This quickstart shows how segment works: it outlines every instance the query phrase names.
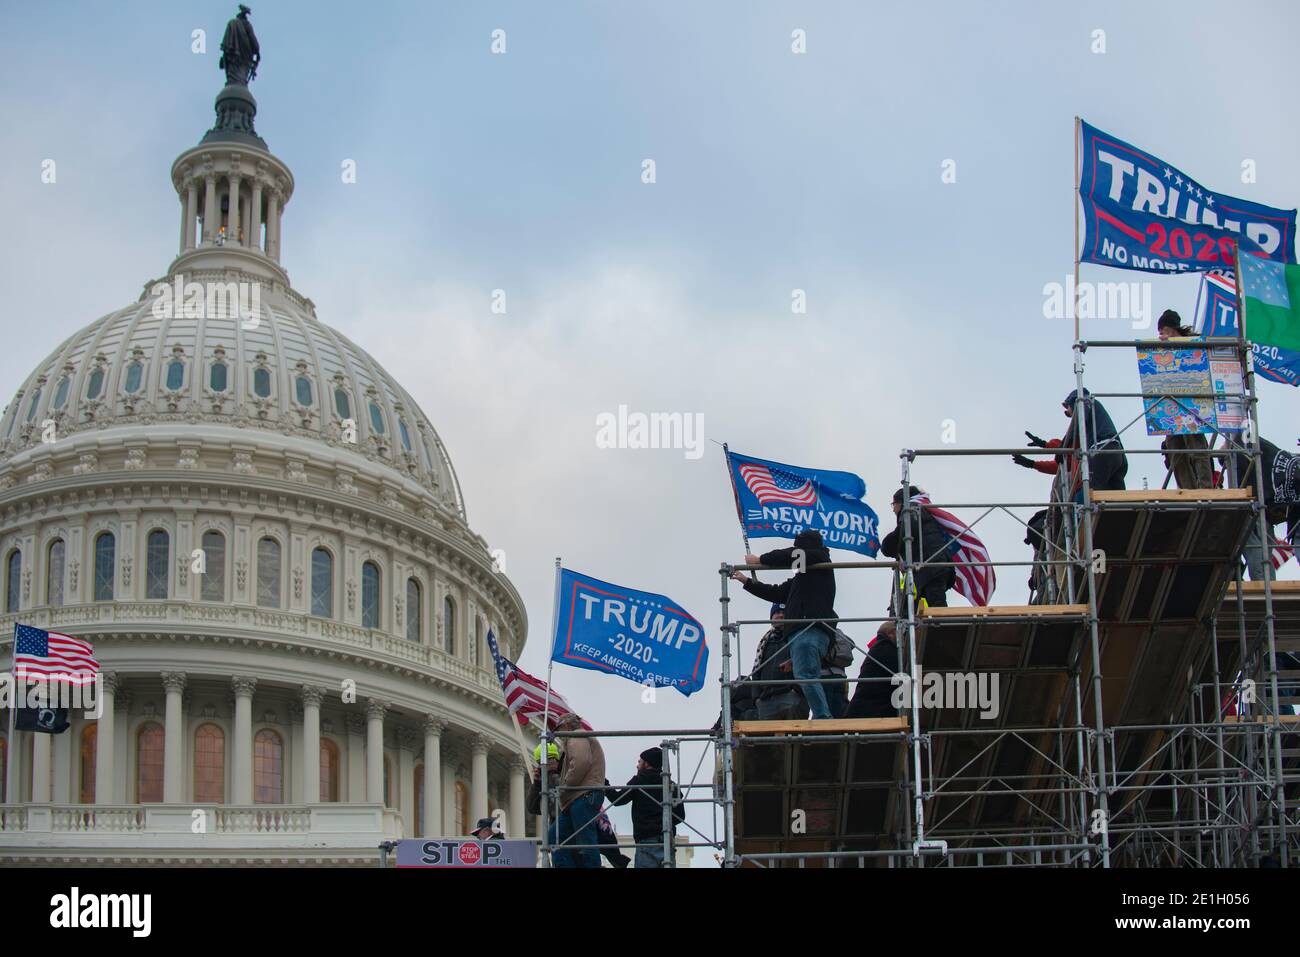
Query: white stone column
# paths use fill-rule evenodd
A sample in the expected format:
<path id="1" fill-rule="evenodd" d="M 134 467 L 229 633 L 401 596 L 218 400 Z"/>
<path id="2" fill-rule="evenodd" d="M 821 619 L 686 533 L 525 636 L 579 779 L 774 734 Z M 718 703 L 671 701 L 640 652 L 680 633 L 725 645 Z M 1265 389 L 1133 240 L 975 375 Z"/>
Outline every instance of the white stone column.
<path id="1" fill-rule="evenodd" d="M 424 791 L 423 795 L 425 832 L 422 837 L 442 837 L 443 824 L 442 809 L 441 736 L 447 725 L 446 721 L 431 714 L 425 716 L 424 727 Z"/>
<path id="2" fill-rule="evenodd" d="M 525 810 L 526 792 L 527 768 L 522 758 L 516 755 L 512 760 L 510 766 L 509 797 L 509 837 L 513 839 L 523 839 L 526 834 Z"/>
<path id="3" fill-rule="evenodd" d="M 184 758 L 183 748 L 185 736 L 182 695 L 186 684 L 186 674 L 178 672 L 162 672 L 161 677 L 165 690 L 164 787 L 163 801 L 170 804 L 183 802 Z"/>
<path id="4" fill-rule="evenodd" d="M 186 232 L 188 221 L 188 211 L 187 198 L 184 193 L 179 193 L 178 199 L 181 208 L 180 225 L 180 232 L 179 251 L 183 252 L 187 249 L 186 242 L 187 237 Z"/>
<path id="5" fill-rule="evenodd" d="M 383 804 L 383 725 L 384 715 L 388 708 L 387 703 L 371 697 L 367 702 L 366 711 L 367 720 L 366 761 L 367 779 L 366 802 Z"/>
<path id="6" fill-rule="evenodd" d="M 32 733 L 32 764 L 31 797 L 32 803 L 47 804 L 51 801 L 50 777 L 52 756 L 52 735 L 41 733 Z"/>
<path id="7" fill-rule="evenodd" d="M 251 805 L 253 801 L 252 699 L 256 684 L 256 678 L 237 676 L 232 678 L 232 687 L 235 697 L 235 711 L 232 752 L 233 756 L 232 792 L 234 805 Z"/>
<path id="8" fill-rule="evenodd" d="M 305 803 L 314 804 L 322 800 L 320 789 L 320 706 L 325 694 L 325 688 L 305 684 L 302 688 L 303 722 L 304 729 L 303 742 L 303 783 Z"/>
<path id="9" fill-rule="evenodd" d="M 73 803 L 71 799 L 72 764 L 73 741 L 79 742 L 79 735 L 70 730 L 62 734 L 54 736 L 53 748 L 54 781 L 52 797 L 53 803 L 63 805 Z"/>
<path id="10" fill-rule="evenodd" d="M 194 249 L 198 210 L 198 190 L 196 181 L 192 181 L 187 185 L 185 228 L 184 243 L 181 251 Z"/>
<path id="11" fill-rule="evenodd" d="M 366 786 L 364 741 L 365 729 L 365 720 L 360 714 L 350 713 L 345 716 L 347 732 L 347 785 L 345 793 L 341 795 L 341 800 L 353 803 L 361 803 L 365 801 L 365 790 Z"/>
<path id="12" fill-rule="evenodd" d="M 228 182 L 229 195 L 228 200 L 228 219 L 227 242 L 232 244 L 239 245 L 240 204 L 239 197 L 240 175 L 233 173 L 229 175 Z"/>
<path id="13" fill-rule="evenodd" d="M 216 174 L 210 174 L 205 177 L 205 191 L 203 213 L 203 241 L 206 245 L 215 243 L 219 226 L 220 214 L 217 202 L 216 185 Z"/>
<path id="14" fill-rule="evenodd" d="M 248 247 L 264 252 L 261 238 L 261 230 L 262 218 L 261 214 L 262 194 L 262 182 L 255 177 L 252 185 L 248 240 Z"/>
<path id="15" fill-rule="evenodd" d="M 102 713 L 98 719 L 96 739 L 95 803 L 99 805 L 113 804 L 115 717 L 115 698 L 120 683 L 115 673 L 105 673 L 103 677 L 102 690 Z"/>
<path id="16" fill-rule="evenodd" d="M 471 828 L 478 819 L 491 814 L 488 797 L 488 756 L 491 746 L 491 740 L 483 735 L 475 735 L 472 741 L 472 751 L 470 805 L 469 813 Z"/>
<path id="17" fill-rule="evenodd" d="M 269 257 L 278 262 L 280 253 L 280 227 L 279 193 L 274 189 L 270 191 L 268 198 L 266 251 Z"/>
<path id="18" fill-rule="evenodd" d="M 419 735 L 414 728 L 398 727 L 396 733 L 398 746 L 394 804 L 399 812 L 402 822 L 402 833 L 405 838 L 414 837 L 416 831 L 417 811 L 414 805 L 414 766 L 416 750 L 419 744 Z"/>

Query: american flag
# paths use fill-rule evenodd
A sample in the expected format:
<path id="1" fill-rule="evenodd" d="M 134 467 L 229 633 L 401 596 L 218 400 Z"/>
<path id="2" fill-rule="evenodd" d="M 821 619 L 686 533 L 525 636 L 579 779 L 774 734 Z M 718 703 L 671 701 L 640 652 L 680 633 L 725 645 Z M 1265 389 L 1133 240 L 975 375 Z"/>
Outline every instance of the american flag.
<path id="1" fill-rule="evenodd" d="M 32 680 L 44 680 L 80 685 L 93 683 L 100 667 L 93 654 L 93 646 L 87 641 L 17 623 L 15 627 L 15 652 L 14 669 L 16 678 Z"/>
<path id="2" fill-rule="evenodd" d="M 1292 547 L 1274 536 L 1271 536 L 1270 560 L 1273 568 L 1278 569 L 1290 559 L 1294 551 Z"/>
<path id="3" fill-rule="evenodd" d="M 817 502 L 817 491 L 812 481 L 781 469 L 770 469 L 765 466 L 754 464 L 742 464 L 739 471 L 747 487 L 757 498 L 761 504 L 778 503 L 785 503 L 797 505 L 811 505 Z"/>
<path id="4" fill-rule="evenodd" d="M 954 589 L 976 606 L 987 606 L 996 586 L 996 577 L 992 565 L 983 564 L 990 561 L 989 554 L 985 546 L 970 528 L 949 512 L 930 505 L 930 498 L 926 493 L 912 497 L 912 502 L 925 507 L 927 512 L 934 517 L 952 540 L 952 561 L 959 563 L 955 568 L 956 578 Z M 936 560 L 931 556 L 923 556 L 927 559 Z"/>
<path id="5" fill-rule="evenodd" d="M 548 715 L 548 728 L 553 731 L 559 719 L 572 712 L 565 699 L 552 689 L 550 693 L 549 712 L 546 707 L 547 683 L 530 675 L 501 654 L 493 632 L 490 628 L 487 634 L 487 643 L 494 660 L 496 674 L 501 685 L 508 709 L 517 719 L 522 726 L 527 726 L 531 717 Z M 581 723 L 583 730 L 589 731 L 594 730 L 584 719 Z"/>

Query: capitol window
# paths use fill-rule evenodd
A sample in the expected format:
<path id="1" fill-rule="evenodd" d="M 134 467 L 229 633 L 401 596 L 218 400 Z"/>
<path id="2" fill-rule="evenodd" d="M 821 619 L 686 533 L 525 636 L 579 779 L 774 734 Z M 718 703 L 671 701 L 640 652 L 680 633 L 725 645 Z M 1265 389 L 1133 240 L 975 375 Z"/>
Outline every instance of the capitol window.
<path id="1" fill-rule="evenodd" d="M 372 427 L 376 434 L 383 435 L 385 432 L 385 425 L 382 412 L 373 401 L 369 405 L 369 410 Z"/>
<path id="2" fill-rule="evenodd" d="M 21 552 L 15 549 L 10 554 L 7 561 L 6 596 L 5 611 L 10 612 L 20 611 L 21 557 Z"/>
<path id="3" fill-rule="evenodd" d="M 408 452 L 412 451 L 412 445 L 406 423 L 400 416 L 398 421 L 401 440 L 404 447 Z"/>
<path id="4" fill-rule="evenodd" d="M 140 390 L 143 377 L 143 363 L 135 361 L 128 365 L 124 384 L 124 391 L 129 394 L 134 394 Z M 103 376 L 102 371 L 98 370 L 92 375 L 92 383 L 93 393 L 87 398 L 94 398 L 98 393 Z M 94 376 L 99 376 L 100 384 L 96 384 Z"/>
<path id="5" fill-rule="evenodd" d="M 64 541 L 60 538 L 50 543 L 47 553 L 46 584 L 46 604 L 50 606 L 62 606 L 64 602 L 64 573 L 66 553 L 66 547 Z"/>
<path id="6" fill-rule="evenodd" d="M 351 418 L 350 401 L 348 394 L 343 388 L 336 388 L 334 394 L 335 398 L 336 410 L 341 419 L 346 419 Z"/>
<path id="7" fill-rule="evenodd" d="M 407 607 L 406 628 L 406 636 L 409 641 L 419 643 L 422 639 L 422 591 L 419 581 L 414 578 L 409 578 L 406 587 L 406 603 Z"/>
<path id="8" fill-rule="evenodd" d="M 311 615 L 319 617 L 332 618 L 333 568 L 333 556 L 328 550 L 318 547 L 312 552 L 311 596 Z"/>
<path id="9" fill-rule="evenodd" d="M 93 601 L 108 601 L 114 598 L 115 536 L 110 532 L 103 532 L 94 541 L 94 572 Z"/>
<path id="10" fill-rule="evenodd" d="M 161 529 L 154 529 L 148 534 L 146 552 L 146 600 L 165 600 L 168 596 L 168 583 L 170 560 L 170 545 L 168 532 Z"/>
<path id="11" fill-rule="evenodd" d="M 227 367 L 224 362 L 214 362 L 210 368 L 210 389 L 214 392 L 226 392 L 228 383 Z"/>
<path id="12" fill-rule="evenodd" d="M 29 409 L 26 419 L 28 423 L 32 422 L 37 410 L 41 395 L 41 388 L 37 387 L 30 400 Z"/>
<path id="13" fill-rule="evenodd" d="M 185 363 L 180 359 L 174 359 L 168 363 L 165 384 L 167 389 L 173 391 L 177 391 L 181 389 L 184 383 Z"/>
<path id="14" fill-rule="evenodd" d="M 366 628 L 375 629 L 380 627 L 380 616 L 379 612 L 380 596 L 380 573 L 378 567 L 375 563 L 368 561 L 363 564 L 362 571 L 362 627 Z"/>
<path id="15" fill-rule="evenodd" d="M 198 728 L 195 735 L 194 774 L 194 802 L 199 803 L 219 804 L 224 802 L 225 788 L 225 735 L 223 730 L 215 724 L 207 723 Z"/>
<path id="16" fill-rule="evenodd" d="M 481 619 L 477 619 L 475 629 L 475 639 L 470 650 L 470 663 L 477 665 L 479 660 L 479 651 L 483 641 L 483 623 Z"/>
<path id="17" fill-rule="evenodd" d="M 80 779 L 79 786 L 80 804 L 93 804 L 95 800 L 97 757 L 97 740 L 98 722 L 85 724 L 80 737 L 79 754 L 79 765 Z"/>
<path id="18" fill-rule="evenodd" d="M 300 375 L 295 380 L 296 399 L 299 404 L 305 406 L 311 406 L 313 403 L 313 393 L 310 379 L 304 375 Z"/>
<path id="19" fill-rule="evenodd" d="M 104 378 L 104 371 L 102 367 L 98 367 L 94 369 L 89 377 L 86 396 L 87 400 L 93 400 L 98 398 L 102 390 Z M 129 371 L 128 373 L 128 382 L 129 380 Z"/>
<path id="20" fill-rule="evenodd" d="M 257 602 L 260 607 L 280 608 L 281 548 L 279 542 L 271 537 L 264 537 L 258 542 L 257 561 Z"/>
<path id="21" fill-rule="evenodd" d="M 256 396 L 263 398 L 268 398 L 271 393 L 271 380 L 269 370 L 263 367 L 259 367 L 254 370 L 253 377 L 253 390 Z"/>
<path id="22" fill-rule="evenodd" d="M 327 803 L 334 803 L 339 801 L 339 786 L 340 752 L 338 746 L 331 740 L 322 737 L 320 744 L 320 794 L 319 801 Z"/>
<path id="23" fill-rule="evenodd" d="M 159 803 L 163 801 L 164 730 L 161 724 L 150 721 L 141 726 L 137 735 L 137 803 Z"/>
<path id="24" fill-rule="evenodd" d="M 205 572 L 202 577 L 200 599 L 207 601 L 224 601 L 225 543 L 224 534 L 214 531 L 208 531 L 202 535 L 202 547 L 205 559 Z"/>
<path id="25" fill-rule="evenodd" d="M 57 385 L 52 407 L 57 410 L 62 409 L 66 403 L 70 384 L 70 378 L 65 374 L 59 381 Z"/>
<path id="26" fill-rule="evenodd" d="M 451 597 L 447 596 L 444 600 L 444 636 L 445 650 L 449 653 L 454 653 L 455 647 L 454 637 L 455 633 L 456 615 L 455 603 Z"/>
<path id="27" fill-rule="evenodd" d="M 283 740 L 279 734 L 268 729 L 261 729 L 254 738 L 254 802 L 261 804 L 283 804 Z"/>

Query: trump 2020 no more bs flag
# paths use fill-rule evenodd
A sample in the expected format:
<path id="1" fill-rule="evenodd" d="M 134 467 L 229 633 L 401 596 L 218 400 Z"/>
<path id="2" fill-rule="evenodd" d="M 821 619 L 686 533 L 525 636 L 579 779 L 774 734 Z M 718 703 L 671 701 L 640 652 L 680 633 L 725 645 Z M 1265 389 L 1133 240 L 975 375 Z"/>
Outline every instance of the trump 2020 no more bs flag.
<path id="1" fill-rule="evenodd" d="M 687 696 L 702 688 L 709 655 L 701 623 L 666 596 L 622 587 L 565 569 L 560 574 L 557 621 L 551 659 L 558 663 L 615 674 L 638 683 L 658 687 L 673 687 Z"/>

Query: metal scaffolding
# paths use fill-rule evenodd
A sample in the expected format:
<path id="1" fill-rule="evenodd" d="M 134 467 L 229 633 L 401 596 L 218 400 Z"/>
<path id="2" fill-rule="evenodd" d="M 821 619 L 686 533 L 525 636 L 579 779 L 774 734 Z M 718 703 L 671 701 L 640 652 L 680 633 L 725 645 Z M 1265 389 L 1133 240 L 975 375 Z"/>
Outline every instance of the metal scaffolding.
<path id="1" fill-rule="evenodd" d="M 1249 540 L 1271 541 L 1262 481 L 1242 487 L 1236 458 L 1247 455 L 1259 477 L 1262 461 L 1249 345 L 1240 339 L 1206 339 L 1193 346 L 1235 349 L 1244 385 L 1242 392 L 1168 396 L 1084 391 L 1085 358 L 1089 349 L 1186 349 L 1187 341 L 1077 341 L 1074 346 L 1076 444 L 1073 448 L 906 449 L 901 454 L 900 559 L 827 563 L 838 571 L 889 571 L 889 614 L 835 619 L 833 625 L 897 623 L 898 675 L 908 675 L 910 692 L 898 717 L 792 722 L 735 721 L 731 693 L 741 680 L 742 630 L 771 622 L 732 618 L 729 590 L 732 573 L 755 566 L 720 565 L 721 719 L 714 730 L 557 732 L 550 736 L 648 736 L 665 749 L 664 800 L 672 755 L 685 800 L 713 808 L 711 832 L 690 825 L 687 845 L 714 850 L 724 867 L 1113 866 L 1288 866 L 1300 858 L 1300 726 L 1291 706 L 1300 702 L 1300 673 L 1290 655 L 1300 651 L 1300 582 L 1242 581 L 1241 553 Z M 959 564 L 913 553 L 921 507 L 906 494 L 925 460 L 945 456 L 1002 457 L 1014 454 L 1051 455 L 1059 462 L 1049 503 L 929 503 L 960 514 L 972 530 L 996 516 L 1030 527 L 1025 510 L 1048 511 L 1031 560 L 986 563 L 1032 569 L 1030 605 L 924 608 L 914 587 L 918 570 Z M 1094 489 L 1095 459 L 1114 449 L 1095 445 L 1095 400 L 1142 398 L 1142 412 L 1116 432 L 1121 437 L 1159 400 L 1240 403 L 1247 421 L 1242 432 L 1216 431 L 1204 448 L 1123 449 L 1124 455 L 1207 456 L 1223 465 L 1222 489 Z M 955 686 L 979 674 L 996 675 L 999 697 L 992 716 L 942 700 L 935 707 L 922 698 L 923 677 L 938 675 Z M 545 819 L 541 831 L 545 860 L 559 847 Z M 672 862 L 672 829 L 665 826 L 665 851 Z M 889 679 L 847 677 L 847 686 Z"/>

